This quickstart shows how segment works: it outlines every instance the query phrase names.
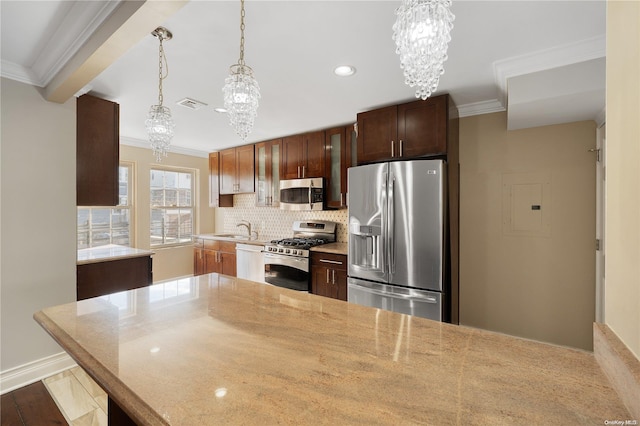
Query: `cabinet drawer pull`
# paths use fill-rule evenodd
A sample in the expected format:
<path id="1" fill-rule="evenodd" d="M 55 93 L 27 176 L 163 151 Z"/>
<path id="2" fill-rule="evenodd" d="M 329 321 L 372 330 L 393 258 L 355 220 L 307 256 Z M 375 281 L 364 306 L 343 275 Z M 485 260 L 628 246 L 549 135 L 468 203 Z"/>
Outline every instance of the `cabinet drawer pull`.
<path id="1" fill-rule="evenodd" d="M 340 265 L 344 264 L 342 263 L 344 262 L 331 260 L 323 259 L 318 260 L 323 263 L 327 263 Z"/>

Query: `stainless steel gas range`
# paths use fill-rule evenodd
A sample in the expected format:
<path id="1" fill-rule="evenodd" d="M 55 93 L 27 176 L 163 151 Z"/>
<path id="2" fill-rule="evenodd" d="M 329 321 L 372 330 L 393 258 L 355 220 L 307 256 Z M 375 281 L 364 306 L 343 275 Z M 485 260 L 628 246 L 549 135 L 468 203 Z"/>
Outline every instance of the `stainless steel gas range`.
<path id="1" fill-rule="evenodd" d="M 274 240 L 266 244 L 264 248 L 265 280 L 269 284 L 300 291 L 310 292 L 310 280 L 309 249 L 315 246 L 336 241 L 336 222 L 318 221 L 296 221 L 293 225 L 293 238 Z"/>

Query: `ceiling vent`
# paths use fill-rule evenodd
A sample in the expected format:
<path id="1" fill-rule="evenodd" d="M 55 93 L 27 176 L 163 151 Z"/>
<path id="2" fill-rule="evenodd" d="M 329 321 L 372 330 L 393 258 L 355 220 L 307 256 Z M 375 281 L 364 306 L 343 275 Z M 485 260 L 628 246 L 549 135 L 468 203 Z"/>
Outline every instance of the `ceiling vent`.
<path id="1" fill-rule="evenodd" d="M 177 102 L 177 104 L 192 110 L 197 110 L 207 106 L 207 104 L 190 98 L 185 98 Z"/>

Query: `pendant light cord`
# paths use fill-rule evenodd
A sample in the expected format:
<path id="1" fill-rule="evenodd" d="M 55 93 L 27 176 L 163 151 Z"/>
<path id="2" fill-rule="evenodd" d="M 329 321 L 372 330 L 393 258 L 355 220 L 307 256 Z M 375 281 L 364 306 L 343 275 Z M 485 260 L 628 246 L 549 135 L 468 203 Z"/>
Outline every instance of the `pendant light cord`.
<path id="1" fill-rule="evenodd" d="M 245 20 L 245 15 L 244 0 L 241 0 L 241 9 L 240 18 L 241 16 L 240 25 L 241 36 L 240 41 L 240 57 L 238 63 L 238 64 L 243 66 L 245 65 L 244 58 L 244 51 L 245 39 L 244 35 L 245 25 L 244 18 Z"/>
<path id="2" fill-rule="evenodd" d="M 163 97 L 162 86 L 163 80 L 167 78 L 169 73 L 168 64 L 164 50 L 163 45 L 163 38 L 162 34 L 158 34 L 159 42 L 159 90 L 158 103 L 161 107 L 163 104 Z M 165 69 L 166 67 L 166 72 L 163 77 L 163 61 Z"/>

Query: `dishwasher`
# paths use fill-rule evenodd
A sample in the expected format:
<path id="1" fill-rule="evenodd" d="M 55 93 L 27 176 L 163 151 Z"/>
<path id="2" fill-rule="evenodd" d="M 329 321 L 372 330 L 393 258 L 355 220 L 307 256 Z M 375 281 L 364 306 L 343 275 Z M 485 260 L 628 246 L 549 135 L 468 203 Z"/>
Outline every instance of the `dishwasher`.
<path id="1" fill-rule="evenodd" d="M 262 283 L 265 283 L 265 277 L 263 247 L 262 245 L 236 243 L 236 273 L 237 277 Z"/>

